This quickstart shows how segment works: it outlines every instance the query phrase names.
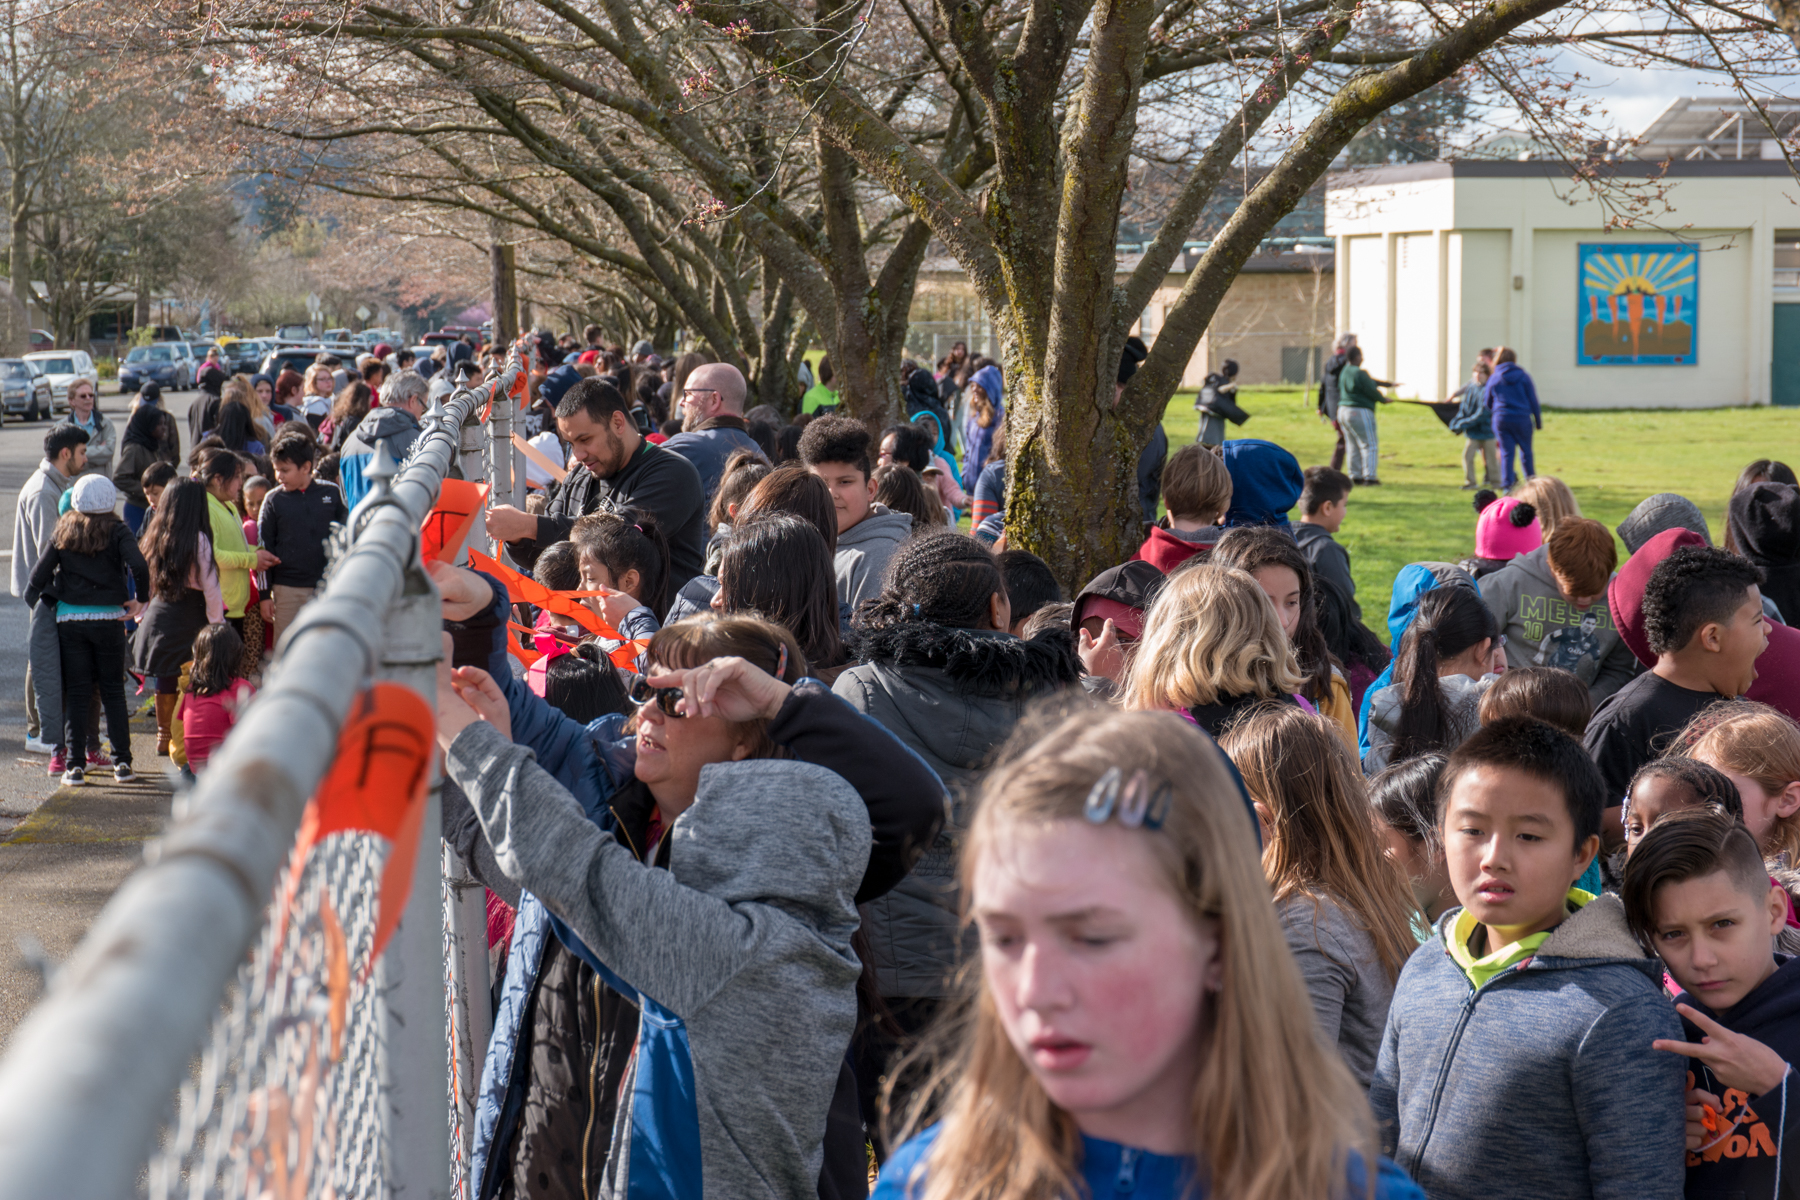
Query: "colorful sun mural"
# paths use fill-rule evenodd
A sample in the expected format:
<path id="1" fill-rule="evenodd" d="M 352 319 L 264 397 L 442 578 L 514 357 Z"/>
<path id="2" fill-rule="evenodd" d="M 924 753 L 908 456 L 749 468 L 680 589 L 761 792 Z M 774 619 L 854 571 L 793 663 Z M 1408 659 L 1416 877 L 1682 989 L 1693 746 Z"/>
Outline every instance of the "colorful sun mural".
<path id="1" fill-rule="evenodd" d="M 1604 243 L 1579 245 L 1580 342 L 1577 365 L 1693 365 L 1696 361 L 1698 247 L 1677 243 L 1635 244 Z"/>

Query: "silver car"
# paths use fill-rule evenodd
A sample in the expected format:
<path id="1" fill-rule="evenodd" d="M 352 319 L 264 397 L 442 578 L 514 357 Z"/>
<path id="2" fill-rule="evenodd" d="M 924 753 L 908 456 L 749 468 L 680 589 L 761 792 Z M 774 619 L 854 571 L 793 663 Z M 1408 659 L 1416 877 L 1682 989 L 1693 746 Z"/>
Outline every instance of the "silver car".
<path id="1" fill-rule="evenodd" d="M 78 350 L 32 352 L 24 356 L 24 361 L 31 363 L 48 378 L 52 388 L 54 411 L 65 412 L 69 410 L 68 389 L 77 379 L 84 379 L 93 385 L 97 396 L 99 389 L 99 377 L 94 362 L 87 352 Z"/>
<path id="2" fill-rule="evenodd" d="M 34 422 L 53 415 L 53 392 L 49 378 L 32 364 L 20 358 L 0 358 L 0 407 L 6 415 L 20 414 L 26 422 Z"/>

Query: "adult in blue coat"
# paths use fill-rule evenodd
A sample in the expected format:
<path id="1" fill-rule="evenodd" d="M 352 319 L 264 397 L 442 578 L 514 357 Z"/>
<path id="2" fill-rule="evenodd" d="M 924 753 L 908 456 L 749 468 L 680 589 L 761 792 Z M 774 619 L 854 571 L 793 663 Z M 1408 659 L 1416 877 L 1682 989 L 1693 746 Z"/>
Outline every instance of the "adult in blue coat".
<path id="1" fill-rule="evenodd" d="M 1519 478 L 1515 470 L 1515 450 L 1522 456 L 1525 478 L 1535 475 L 1533 433 L 1542 428 L 1542 414 L 1533 379 L 1517 364 L 1515 351 L 1504 346 L 1496 351 L 1494 369 L 1486 388 L 1487 404 L 1500 445 L 1504 486 L 1509 489 L 1516 485 Z"/>

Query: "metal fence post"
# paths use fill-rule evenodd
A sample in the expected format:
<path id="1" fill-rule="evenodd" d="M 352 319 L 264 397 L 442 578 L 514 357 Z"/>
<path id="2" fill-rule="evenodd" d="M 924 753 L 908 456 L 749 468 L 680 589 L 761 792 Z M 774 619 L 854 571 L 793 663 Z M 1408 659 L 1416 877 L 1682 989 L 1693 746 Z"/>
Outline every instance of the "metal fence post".
<path id="1" fill-rule="evenodd" d="M 443 887 L 441 780 L 435 760 L 412 882 L 402 919 L 375 970 L 382 1022 L 378 1067 L 388 1126 L 382 1173 L 391 1194 L 448 1200 L 452 1190 L 449 1060 L 451 1051 L 444 992 Z M 401 588 L 384 615 L 379 677 L 413 689 L 435 708 L 437 664 L 442 657 L 441 601 L 434 583 L 423 569 L 416 537 L 402 571 Z M 383 445 L 368 473 L 374 487 L 360 509 L 385 500 L 394 468 Z"/>
<path id="2" fill-rule="evenodd" d="M 479 411 L 472 410 L 459 430 L 461 456 L 464 463 L 476 462 L 480 463 L 480 479 L 490 485 L 490 504 L 499 494 L 492 488 L 493 474 L 492 460 L 496 451 L 481 420 Z M 468 545 L 490 555 L 495 553 L 485 527 L 485 521 L 478 518 L 469 534 Z"/>
<path id="3" fill-rule="evenodd" d="M 522 508 L 522 498 L 515 494 L 517 484 L 522 483 L 522 473 L 515 472 L 516 450 L 511 441 L 514 430 L 514 404 L 511 396 L 497 388 L 488 415 L 489 453 L 487 463 L 490 494 L 494 502 L 507 504 Z"/>

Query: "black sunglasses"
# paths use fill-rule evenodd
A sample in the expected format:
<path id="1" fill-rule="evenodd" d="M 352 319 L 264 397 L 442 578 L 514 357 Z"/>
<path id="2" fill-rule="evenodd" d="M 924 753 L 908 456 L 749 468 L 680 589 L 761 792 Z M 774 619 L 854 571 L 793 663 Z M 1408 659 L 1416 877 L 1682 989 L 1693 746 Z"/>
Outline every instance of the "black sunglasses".
<path id="1" fill-rule="evenodd" d="M 641 707 L 654 700 L 659 708 L 666 716 L 679 719 L 687 715 L 677 709 L 684 696 L 683 688 L 675 687 L 656 688 L 649 685 L 645 677 L 640 676 L 633 683 L 629 693 L 629 698 L 633 704 Z"/>

